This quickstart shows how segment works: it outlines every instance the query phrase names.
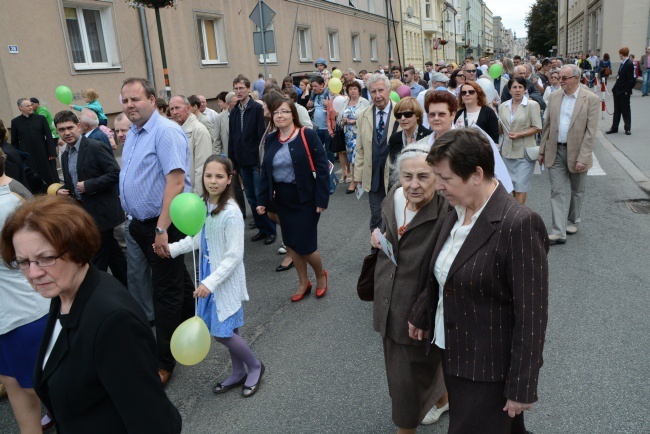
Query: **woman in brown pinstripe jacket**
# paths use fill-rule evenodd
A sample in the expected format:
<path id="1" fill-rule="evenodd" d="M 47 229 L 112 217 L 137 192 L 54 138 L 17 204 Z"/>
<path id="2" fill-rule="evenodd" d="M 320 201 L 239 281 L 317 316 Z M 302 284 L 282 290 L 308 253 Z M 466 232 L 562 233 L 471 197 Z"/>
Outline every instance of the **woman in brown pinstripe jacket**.
<path id="1" fill-rule="evenodd" d="M 442 351 L 444 377 L 449 397 L 450 424 L 448 433 L 526 433 L 522 411 L 530 409 L 537 400 L 537 380 L 541 366 L 547 320 L 548 296 L 548 265 L 547 256 L 549 245 L 546 229 L 540 216 L 514 199 L 494 178 L 494 158 L 488 141 L 477 131 L 464 129 L 450 131 L 437 138 L 427 158 L 436 175 L 436 188 L 456 209 L 448 214 L 433 252 L 429 285 L 415 304 L 409 322 L 409 335 L 415 339 L 426 339 L 432 350 Z"/>

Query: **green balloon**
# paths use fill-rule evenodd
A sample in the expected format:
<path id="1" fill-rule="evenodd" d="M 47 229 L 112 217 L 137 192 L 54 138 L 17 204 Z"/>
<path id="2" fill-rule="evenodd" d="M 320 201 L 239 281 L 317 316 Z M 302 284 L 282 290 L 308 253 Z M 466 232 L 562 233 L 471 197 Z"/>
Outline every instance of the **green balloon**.
<path id="1" fill-rule="evenodd" d="M 189 236 L 193 236 L 199 233 L 206 219 L 207 209 L 205 204 L 201 198 L 196 194 L 187 192 L 180 194 L 174 198 L 170 206 L 170 216 L 173 223 L 181 232 Z"/>
<path id="2" fill-rule="evenodd" d="M 389 96 L 391 100 L 395 103 L 399 102 L 400 101 L 400 97 L 398 93 L 394 91 L 391 91 Z"/>
<path id="3" fill-rule="evenodd" d="M 501 65 L 494 63 L 489 69 L 489 75 L 492 79 L 496 79 L 500 77 L 501 76 L 503 71 Z"/>
<path id="4" fill-rule="evenodd" d="M 73 94 L 71 90 L 66 86 L 58 86 L 55 91 L 55 95 L 56 97 L 62 104 L 69 105 L 72 103 L 73 99 Z"/>

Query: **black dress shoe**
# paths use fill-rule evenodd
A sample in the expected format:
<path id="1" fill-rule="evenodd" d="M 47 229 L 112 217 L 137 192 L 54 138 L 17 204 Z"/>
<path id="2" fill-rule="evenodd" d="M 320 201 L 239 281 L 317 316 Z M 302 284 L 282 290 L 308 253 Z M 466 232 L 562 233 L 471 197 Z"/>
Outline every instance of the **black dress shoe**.
<path id="1" fill-rule="evenodd" d="M 265 235 L 260 232 L 259 232 L 251 238 L 251 241 L 254 242 L 262 240 L 266 238 L 266 235 Z"/>
<path id="2" fill-rule="evenodd" d="M 278 272 L 286 271 L 295 267 L 294 266 L 293 260 L 289 265 L 283 266 L 284 265 L 280 265 L 274 270 L 277 272 Z"/>
<path id="3" fill-rule="evenodd" d="M 257 228 L 257 226 L 254 220 L 253 222 L 249 223 L 248 227 L 251 228 Z"/>
<path id="4" fill-rule="evenodd" d="M 233 384 L 226 386 L 222 385 L 222 383 L 217 383 L 217 385 L 212 389 L 213 393 L 218 394 L 222 394 L 228 392 L 228 391 L 240 386 L 244 385 L 245 382 L 247 378 L 247 374 L 245 374 L 241 380 Z"/>
<path id="5" fill-rule="evenodd" d="M 631 131 L 630 130 L 626 130 L 625 133 L 625 135 L 631 135 Z"/>
<path id="6" fill-rule="evenodd" d="M 242 388 L 242 395 L 245 397 L 250 397 L 254 395 L 259 389 L 260 384 L 263 374 L 264 376 L 265 370 L 265 366 L 262 362 L 261 367 L 261 372 L 257 383 L 254 385 L 250 387 L 243 385 Z"/>
<path id="7" fill-rule="evenodd" d="M 611 134 L 618 133 L 618 130 L 611 129 L 607 131 L 606 130 L 605 134 Z"/>
<path id="8" fill-rule="evenodd" d="M 276 235 L 274 234 L 270 234 L 272 235 L 267 235 L 264 241 L 264 244 L 267 245 L 273 244 L 276 240 Z"/>
<path id="9" fill-rule="evenodd" d="M 350 190 L 351 189 L 346 189 L 346 194 L 351 194 L 355 193 L 355 190 L 354 189 Z"/>

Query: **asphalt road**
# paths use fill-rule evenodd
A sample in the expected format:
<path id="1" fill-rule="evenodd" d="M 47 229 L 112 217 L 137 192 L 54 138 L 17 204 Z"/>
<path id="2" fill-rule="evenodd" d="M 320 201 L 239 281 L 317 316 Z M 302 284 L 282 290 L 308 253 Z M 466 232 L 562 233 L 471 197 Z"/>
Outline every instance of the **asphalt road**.
<path id="1" fill-rule="evenodd" d="M 295 271 L 273 272 L 282 257 L 276 254 L 279 242 L 271 246 L 247 242 L 245 261 L 250 302 L 245 303 L 245 323 L 243 334 L 267 369 L 258 395 L 246 400 L 236 391 L 217 396 L 209 391 L 214 384 L 228 375 L 229 357 L 224 347 L 214 344 L 206 360 L 193 367 L 178 366 L 166 390 L 182 413 L 185 433 L 394 433 L 379 335 L 372 330 L 372 304 L 357 300 L 355 286 L 362 259 L 367 251 L 369 209 L 366 195 L 358 203 L 354 195 L 345 195 L 340 185 L 320 223 L 320 251 L 330 275 L 329 292 L 321 301 L 312 296 L 297 304 L 288 302 L 298 282 Z M 570 236 L 566 245 L 551 246 L 549 324 L 539 387 L 539 402 L 526 414 L 527 428 L 536 433 L 644 433 L 650 430 L 647 402 L 650 385 L 650 343 L 647 313 L 650 309 L 650 273 L 648 266 L 648 241 L 650 237 L 650 216 L 631 213 L 622 201 L 646 197 L 604 147 L 598 144 L 595 151 L 605 176 L 589 176 L 580 233 Z M 528 204 L 550 224 L 550 191 L 547 172 L 534 176 Z M 18 433 L 7 399 L 0 401 L 0 433 Z M 442 433 L 447 431 L 448 417 L 446 413 L 437 424 L 420 429 L 422 433 Z M 247 238 L 255 234 L 247 230 Z"/>

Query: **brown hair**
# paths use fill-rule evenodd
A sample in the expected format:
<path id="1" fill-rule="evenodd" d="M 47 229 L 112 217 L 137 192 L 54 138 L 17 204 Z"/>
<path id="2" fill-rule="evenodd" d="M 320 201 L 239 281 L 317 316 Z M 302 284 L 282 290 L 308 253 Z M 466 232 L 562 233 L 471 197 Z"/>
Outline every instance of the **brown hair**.
<path id="1" fill-rule="evenodd" d="M 204 175 L 208 164 L 212 162 L 217 162 L 223 166 L 228 177 L 232 178 L 234 170 L 232 161 L 228 158 L 217 154 L 214 154 L 209 157 L 206 160 L 203 167 L 203 173 Z M 214 216 L 224 209 L 229 199 L 234 197 L 233 183 L 232 182 L 226 186 L 219 198 L 216 206 L 209 215 Z M 203 179 L 203 193 L 202 197 L 206 204 L 206 207 L 209 201 L 209 195 L 208 190 Z"/>
<path id="2" fill-rule="evenodd" d="M 619 50 L 619 54 L 620 54 L 627 57 L 629 55 L 629 51 L 630 51 L 628 47 L 623 47 Z"/>
<path id="3" fill-rule="evenodd" d="M 464 85 L 465 86 L 467 85 L 472 87 L 476 91 L 477 95 L 477 100 L 478 106 L 482 107 L 487 105 L 487 100 L 486 95 L 480 85 L 473 81 L 467 81 L 461 85 L 458 98 L 458 108 L 465 108 L 465 105 L 462 99 L 461 93 Z"/>
<path id="4" fill-rule="evenodd" d="M 430 104 L 447 103 L 450 114 L 452 114 L 457 111 L 458 107 L 458 102 L 452 93 L 446 91 L 430 91 L 425 94 L 425 110 L 428 114 Z"/>
<path id="5" fill-rule="evenodd" d="M 418 125 L 421 125 L 423 121 L 423 111 L 419 103 L 416 98 L 410 96 L 401 99 L 395 106 L 392 113 L 396 113 L 404 111 L 413 111 L 416 117 Z"/>
<path id="6" fill-rule="evenodd" d="M 90 99 L 91 102 L 97 100 L 99 97 L 97 91 L 91 88 L 88 88 L 90 89 L 86 89 L 83 93 L 83 96 L 89 99 Z"/>
<path id="7" fill-rule="evenodd" d="M 7 266 L 11 267 L 10 263 L 15 259 L 15 251 L 13 240 L 15 234 L 21 230 L 31 231 L 40 234 L 54 249 L 57 255 L 62 255 L 67 260 L 82 265 L 88 264 L 100 248 L 101 241 L 99 231 L 93 218 L 80 206 L 63 197 L 42 195 L 36 197 L 20 207 L 7 219 L 0 235 L 0 250 L 2 258 Z"/>
<path id="8" fill-rule="evenodd" d="M 292 113 L 293 123 L 295 127 L 299 128 L 303 127 L 300 122 L 298 113 L 294 102 L 289 98 L 283 96 L 282 98 L 278 98 L 274 100 L 268 108 L 271 115 L 271 127 L 275 129 L 276 127 L 273 120 L 273 113 L 280 108 L 282 104 L 286 103 L 289 107 Z"/>
<path id="9" fill-rule="evenodd" d="M 484 176 L 488 180 L 494 178 L 494 167 L 495 163 L 493 151 L 489 142 L 481 132 L 473 128 L 464 128 L 462 129 L 453 129 L 446 132 L 437 137 L 427 157 L 427 162 L 433 166 L 443 160 L 447 160 L 452 171 L 466 181 L 476 172 L 477 166 L 482 168 Z"/>
<path id="10" fill-rule="evenodd" d="M 359 96 L 361 96 L 362 89 L 360 84 L 355 80 L 345 86 L 345 90 L 346 94 L 349 94 L 349 91 L 350 87 L 355 87 L 357 88 L 359 92 Z"/>
<path id="11" fill-rule="evenodd" d="M 3 121 L 0 118 L 0 142 L 2 142 L 6 140 L 7 136 L 7 130 L 5 126 Z"/>
<path id="12" fill-rule="evenodd" d="M 0 148 L 0 176 L 3 176 L 5 173 L 5 166 L 6 156 L 2 150 Z"/>

